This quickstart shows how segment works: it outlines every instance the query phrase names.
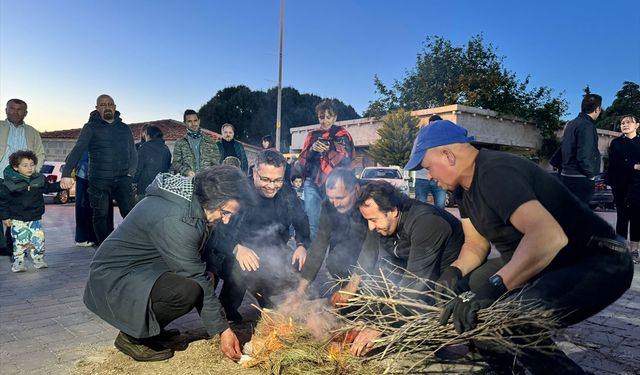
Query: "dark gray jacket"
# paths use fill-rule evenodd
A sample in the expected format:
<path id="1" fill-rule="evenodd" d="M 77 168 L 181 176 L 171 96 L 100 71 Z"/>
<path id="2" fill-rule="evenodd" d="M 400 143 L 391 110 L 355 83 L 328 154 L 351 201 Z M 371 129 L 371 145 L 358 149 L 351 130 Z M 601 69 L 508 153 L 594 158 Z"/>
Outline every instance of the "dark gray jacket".
<path id="1" fill-rule="evenodd" d="M 84 295 L 84 302 L 87 308 L 118 329 L 136 338 L 155 336 L 160 333 L 160 327 L 150 307 L 149 300 L 152 287 L 162 273 L 171 272 L 192 279 L 200 285 L 204 293 L 203 307 L 200 314 L 207 332 L 211 335 L 219 333 L 229 327 L 210 282 L 206 277 L 204 264 L 200 258 L 200 253 L 209 235 L 202 207 L 192 196 L 192 178 L 162 174 L 147 190 L 147 197 L 139 203 L 109 237 L 99 247 L 90 266 L 90 271 Z"/>
<path id="2" fill-rule="evenodd" d="M 171 153 L 163 139 L 153 139 L 142 144 L 138 150 L 138 165 L 133 182 L 137 184 L 137 194 L 144 194 L 146 189 L 151 183 L 157 174 L 168 172 L 171 166 Z"/>
<path id="3" fill-rule="evenodd" d="M 567 176 L 584 176 L 588 178 L 592 178 L 600 172 L 600 153 L 598 149 L 598 140 L 595 122 L 586 114 L 580 113 L 577 118 L 569 122 L 565 129 L 561 146 L 562 154 L 562 170 L 561 174 Z"/>

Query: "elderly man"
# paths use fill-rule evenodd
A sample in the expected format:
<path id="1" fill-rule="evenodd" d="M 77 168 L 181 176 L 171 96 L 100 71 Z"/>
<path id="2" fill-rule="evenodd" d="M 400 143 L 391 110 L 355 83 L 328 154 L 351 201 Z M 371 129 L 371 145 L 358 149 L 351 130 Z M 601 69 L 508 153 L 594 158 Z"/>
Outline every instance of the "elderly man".
<path id="1" fill-rule="evenodd" d="M 206 277 L 205 266 L 199 255 L 213 226 L 219 222 L 227 223 L 253 196 L 252 190 L 240 171 L 232 166 L 217 166 L 202 171 L 192 178 L 163 174 L 159 175 L 147 190 L 147 196 L 99 247 L 92 262 L 84 296 L 84 304 L 101 318 L 121 331 L 115 341 L 116 348 L 137 361 L 160 361 L 171 357 L 174 351 L 161 346 L 159 342 L 168 324 L 196 307 L 209 335 L 221 334 L 220 350 L 227 356 L 237 360 L 241 355 L 238 340 L 229 327 L 210 282 Z"/>
<path id="2" fill-rule="evenodd" d="M 473 140 L 465 129 L 449 121 L 436 122 L 421 129 L 414 144 L 410 160 L 405 168 L 409 170 L 424 167 L 445 189 L 452 190 L 459 186 L 464 189 L 460 210 L 464 235 L 464 244 L 458 258 L 439 281 L 455 287 L 463 277 L 467 278 L 470 290 L 456 297 L 444 310 L 441 322 L 446 325 L 452 317 L 454 328 L 459 332 L 471 331 L 477 324 L 479 311 L 490 306 L 503 294 L 518 289 L 521 293 L 513 293 L 514 298 L 537 301 L 552 312 L 562 326 L 572 325 L 595 314 L 612 303 L 629 288 L 633 274 L 633 265 L 624 243 L 607 223 L 592 212 L 555 178 L 527 159 L 506 153 L 488 150 L 479 150 L 468 143 Z M 583 374 L 582 369 L 557 348 L 551 340 L 546 340 L 541 349 L 523 348 L 516 359 L 532 373 Z M 498 373 L 511 372 L 515 359 L 500 347 L 477 346 Z M 525 342 L 530 330 L 524 329 L 520 332 L 505 333 L 507 339 Z M 487 259 L 492 243 L 500 253 L 500 258 Z"/>
<path id="3" fill-rule="evenodd" d="M 36 171 L 39 172 L 45 160 L 45 152 L 39 132 L 34 128 L 23 121 L 27 114 L 27 103 L 20 99 L 11 99 L 7 102 L 5 111 L 7 118 L 0 122 L 0 171 L 3 171 L 9 164 L 9 155 L 19 150 L 30 150 L 36 155 L 38 162 L 36 166 Z M 5 233 L 0 230 L 0 249 L 11 247 L 10 238 L 10 229 L 7 227 L 6 238 L 9 243 L 5 244 Z M 5 250 L 7 254 L 11 254 L 11 249 Z"/>
<path id="4" fill-rule="evenodd" d="M 228 157 L 237 157 L 241 162 L 241 170 L 246 173 L 248 173 L 249 166 L 244 147 L 240 142 L 234 139 L 235 133 L 235 129 L 233 125 L 229 123 L 224 123 L 221 128 L 221 132 L 222 138 L 217 143 L 219 153 L 220 163 Z"/>
<path id="5" fill-rule="evenodd" d="M 306 257 L 306 250 L 309 246 L 309 226 L 301 204 L 292 188 L 284 183 L 284 173 L 286 161 L 280 153 L 274 150 L 264 150 L 258 154 L 254 170 L 253 185 L 258 196 L 257 205 L 249 207 L 234 226 L 221 226 L 221 240 L 214 244 L 215 252 L 208 254 L 211 271 L 224 280 L 220 298 L 229 319 L 239 323 L 242 319 L 238 310 L 247 289 L 256 297 L 262 307 L 272 307 L 272 297 L 295 287 L 298 272 L 304 265 Z M 292 250 L 287 244 L 289 237 L 289 229 L 292 224 L 295 230 L 296 250 Z"/>
<path id="6" fill-rule="evenodd" d="M 108 222 L 108 212 L 112 198 L 117 201 L 121 217 L 125 218 L 134 205 L 132 186 L 132 179 L 135 173 L 137 165 L 137 155 L 131 130 L 121 119 L 114 101 L 109 95 L 103 94 L 97 98 L 95 111 L 91 112 L 88 123 L 84 125 L 76 144 L 68 155 L 62 172 L 61 187 L 68 190 L 75 183 L 71 177 L 72 170 L 76 167 L 86 151 L 88 151 L 89 163 L 88 175 L 90 203 L 93 210 L 93 224 L 98 245 L 104 241 L 111 231 Z"/>

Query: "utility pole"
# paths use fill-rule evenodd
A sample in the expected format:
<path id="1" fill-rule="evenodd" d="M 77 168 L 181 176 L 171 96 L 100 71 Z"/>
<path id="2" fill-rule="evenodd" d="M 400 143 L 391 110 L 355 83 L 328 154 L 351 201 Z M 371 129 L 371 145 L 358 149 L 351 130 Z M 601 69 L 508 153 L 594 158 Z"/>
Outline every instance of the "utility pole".
<path id="1" fill-rule="evenodd" d="M 280 0 L 280 32 L 279 39 L 280 43 L 279 50 L 279 63 L 278 80 L 277 103 L 276 131 L 276 142 L 275 146 L 278 151 L 281 151 L 280 146 L 281 131 L 282 89 L 282 61 L 283 39 L 283 29 L 284 7 L 284 0 Z"/>

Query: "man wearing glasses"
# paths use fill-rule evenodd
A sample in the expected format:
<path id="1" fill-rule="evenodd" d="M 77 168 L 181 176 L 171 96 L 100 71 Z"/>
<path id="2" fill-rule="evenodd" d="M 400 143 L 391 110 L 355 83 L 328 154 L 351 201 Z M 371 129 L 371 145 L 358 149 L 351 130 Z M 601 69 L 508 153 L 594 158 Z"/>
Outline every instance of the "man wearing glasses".
<path id="1" fill-rule="evenodd" d="M 215 243 L 212 250 L 206 255 L 210 268 L 216 275 L 224 280 L 220 298 L 229 320 L 240 323 L 243 317 L 237 312 L 247 289 L 256 297 L 261 306 L 266 307 L 272 306 L 271 298 L 295 287 L 306 258 L 306 250 L 309 246 L 309 224 L 306 216 L 294 190 L 284 183 L 286 160 L 277 150 L 263 150 L 256 158 L 252 183 L 258 195 L 257 205 L 248 208 L 235 225 L 219 226 Z M 296 246 L 295 251 L 287 245 L 290 225 L 294 227 Z"/>

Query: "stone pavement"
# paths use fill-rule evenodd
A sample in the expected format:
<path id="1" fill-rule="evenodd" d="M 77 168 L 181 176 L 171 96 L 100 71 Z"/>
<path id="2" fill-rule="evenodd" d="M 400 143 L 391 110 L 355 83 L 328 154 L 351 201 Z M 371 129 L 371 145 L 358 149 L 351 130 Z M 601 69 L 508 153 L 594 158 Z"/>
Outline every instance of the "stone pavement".
<path id="1" fill-rule="evenodd" d="M 78 360 L 90 355 L 97 349 L 112 346 L 117 330 L 102 321 L 84 307 L 82 298 L 89 263 L 95 251 L 91 248 L 76 248 L 73 241 L 74 221 L 74 205 L 47 205 L 47 212 L 44 217 L 44 226 L 46 234 L 48 269 L 35 270 L 28 261 L 28 272 L 17 274 L 11 273 L 9 257 L 0 257 L 0 374 L 68 374 Z M 634 282 L 631 289 L 612 306 L 587 321 L 566 330 L 564 334 L 571 342 L 561 339 L 560 346 L 585 368 L 597 374 L 640 374 L 640 266 L 636 265 Z M 175 325 L 182 330 L 202 332 L 202 326 L 198 316 L 192 312 L 178 321 Z M 615 219 L 615 213 L 601 213 L 610 223 Z"/>

